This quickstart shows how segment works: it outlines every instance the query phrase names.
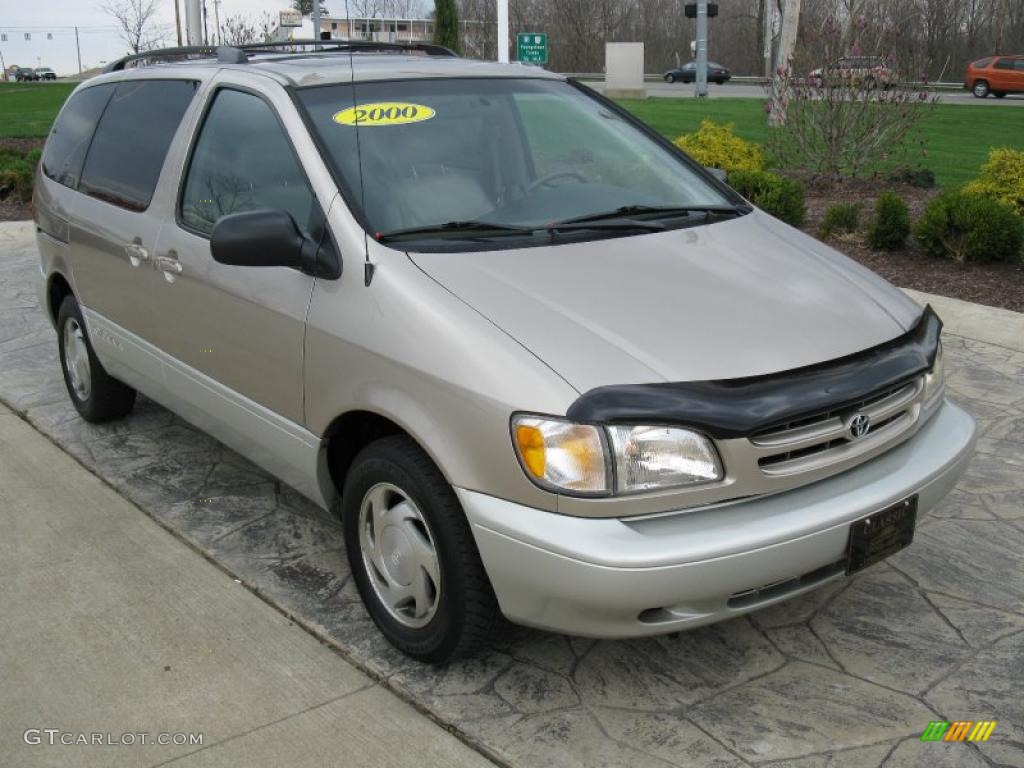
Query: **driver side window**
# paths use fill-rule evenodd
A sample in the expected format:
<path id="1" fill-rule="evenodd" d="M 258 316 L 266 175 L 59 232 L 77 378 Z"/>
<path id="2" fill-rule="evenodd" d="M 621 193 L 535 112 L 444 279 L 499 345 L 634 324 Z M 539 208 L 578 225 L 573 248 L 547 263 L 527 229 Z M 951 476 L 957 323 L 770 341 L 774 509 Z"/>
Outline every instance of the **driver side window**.
<path id="1" fill-rule="evenodd" d="M 206 115 L 193 149 L 182 194 L 180 213 L 182 224 L 203 235 L 210 236 L 218 219 L 229 214 L 261 209 L 287 210 L 303 233 L 310 235 L 315 213 L 314 196 L 285 133 L 270 105 L 258 96 L 226 88 L 218 91 Z"/>

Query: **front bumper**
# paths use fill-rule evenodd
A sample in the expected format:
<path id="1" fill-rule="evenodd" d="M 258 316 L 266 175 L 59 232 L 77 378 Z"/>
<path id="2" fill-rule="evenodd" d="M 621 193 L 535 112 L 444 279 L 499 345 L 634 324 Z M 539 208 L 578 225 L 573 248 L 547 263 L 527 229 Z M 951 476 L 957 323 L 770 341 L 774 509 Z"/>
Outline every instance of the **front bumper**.
<path id="1" fill-rule="evenodd" d="M 667 633 L 731 618 L 801 593 L 842 575 L 850 523 L 915 493 L 919 496 L 919 514 L 928 512 L 955 485 L 971 457 L 976 432 L 973 418 L 948 400 L 913 438 L 883 455 L 840 475 L 785 493 L 664 516 L 633 520 L 580 518 L 546 512 L 463 489 L 457 490 L 503 613 L 517 623 L 575 635 L 599 637 L 628 637 Z"/>

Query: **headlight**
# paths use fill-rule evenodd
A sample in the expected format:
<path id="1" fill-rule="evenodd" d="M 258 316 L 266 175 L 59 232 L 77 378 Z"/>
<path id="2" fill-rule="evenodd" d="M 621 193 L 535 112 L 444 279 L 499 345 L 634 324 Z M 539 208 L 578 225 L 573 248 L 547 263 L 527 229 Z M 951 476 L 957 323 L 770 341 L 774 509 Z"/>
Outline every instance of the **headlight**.
<path id="1" fill-rule="evenodd" d="M 924 381 L 923 406 L 925 410 L 929 410 L 937 405 L 943 395 L 945 387 L 945 378 L 943 360 L 943 349 L 940 341 L 937 349 L 934 363 L 932 368 L 925 376 Z"/>
<path id="2" fill-rule="evenodd" d="M 608 428 L 616 469 L 616 491 L 620 493 L 643 491 L 721 480 L 724 475 L 716 452 L 704 436 L 686 429 L 659 426 L 613 426 Z"/>
<path id="3" fill-rule="evenodd" d="M 623 494 L 676 487 L 721 480 L 724 475 L 717 453 L 707 438 L 688 429 L 660 426 L 611 426 L 604 428 L 541 416 L 517 415 L 512 420 L 513 442 L 522 467 L 535 483 L 549 490 L 585 495 Z"/>

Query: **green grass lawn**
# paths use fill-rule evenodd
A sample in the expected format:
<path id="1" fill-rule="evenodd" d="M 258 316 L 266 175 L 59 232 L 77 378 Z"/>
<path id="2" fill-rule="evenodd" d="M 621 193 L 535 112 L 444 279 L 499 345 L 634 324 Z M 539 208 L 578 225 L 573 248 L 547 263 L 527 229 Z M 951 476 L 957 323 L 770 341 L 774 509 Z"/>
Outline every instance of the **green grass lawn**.
<path id="1" fill-rule="evenodd" d="M 21 137 L 46 136 L 55 117 L 64 101 L 77 83 L 0 83 L 0 137 Z"/>
<path id="2" fill-rule="evenodd" d="M 922 129 L 928 152 L 924 165 L 934 171 L 940 186 L 955 186 L 975 178 L 990 148 L 1004 146 L 1024 149 L 1024 107 L 938 104 Z M 623 105 L 664 135 L 671 138 L 695 130 L 703 118 L 735 124 L 736 133 L 746 139 L 763 143 L 766 135 L 766 122 L 762 101 L 758 99 L 652 99 L 645 100 L 624 100 Z M 0 137 L 45 136 L 58 110 L 75 84 L 62 82 L 47 84 L 0 83 Z"/>
<path id="3" fill-rule="evenodd" d="M 957 186 L 975 178 L 990 149 L 1005 146 L 1024 150 L 1024 108 L 1008 106 L 938 104 L 921 129 L 927 150 L 923 165 L 935 173 L 937 182 L 941 187 Z M 735 133 L 745 139 L 763 143 L 768 133 L 762 99 L 675 99 L 653 98 L 645 100 L 623 100 L 623 105 L 658 131 L 671 138 L 696 130 L 702 119 L 735 123 Z"/>

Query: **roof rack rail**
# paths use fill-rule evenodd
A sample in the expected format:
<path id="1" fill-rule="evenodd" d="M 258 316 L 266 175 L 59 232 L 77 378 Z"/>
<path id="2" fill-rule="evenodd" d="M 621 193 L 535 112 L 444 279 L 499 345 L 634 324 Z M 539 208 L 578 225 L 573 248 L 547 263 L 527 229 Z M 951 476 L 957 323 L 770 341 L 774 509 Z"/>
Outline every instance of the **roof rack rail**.
<path id="1" fill-rule="evenodd" d="M 102 71 L 109 72 L 124 70 L 128 64 L 153 63 L 183 59 L 216 58 L 223 63 L 241 64 L 249 61 L 249 54 L 286 52 L 299 54 L 310 53 L 393 52 L 413 51 L 432 56 L 457 57 L 457 53 L 446 47 L 431 43 L 397 43 L 387 42 L 302 39 L 298 40 L 274 41 L 228 46 L 183 46 L 158 49 L 128 55 L 106 65 Z M 299 51 L 292 49 L 310 47 L 314 50 Z"/>
<path id="2" fill-rule="evenodd" d="M 233 51 L 241 53 L 238 49 L 227 46 L 179 46 L 152 50 L 128 55 L 109 63 L 103 68 L 103 72 L 123 71 L 128 63 L 143 62 L 154 62 L 194 58 L 220 58 Z"/>
<path id="3" fill-rule="evenodd" d="M 456 53 L 447 47 L 433 43 L 413 42 L 408 43 L 328 39 L 324 40 L 306 39 L 274 41 L 239 45 L 238 48 L 246 52 L 269 53 L 277 52 L 277 49 L 297 47 L 315 46 L 315 50 L 306 52 L 311 53 L 334 52 L 391 52 L 414 51 L 433 56 L 458 57 Z"/>

